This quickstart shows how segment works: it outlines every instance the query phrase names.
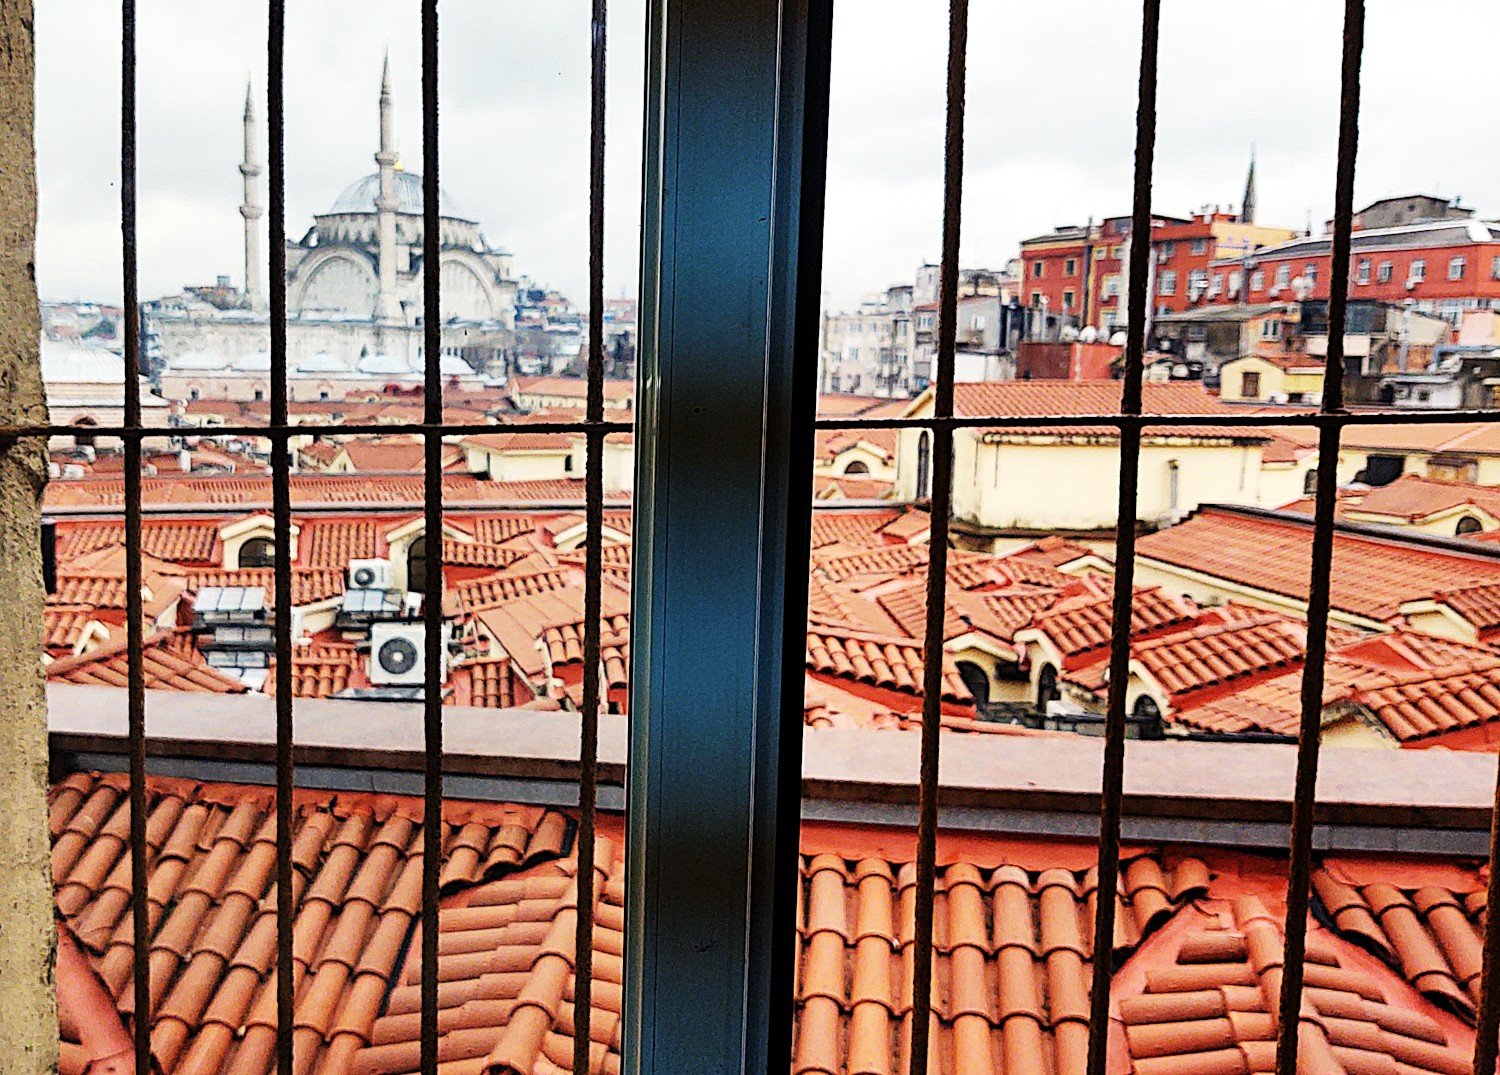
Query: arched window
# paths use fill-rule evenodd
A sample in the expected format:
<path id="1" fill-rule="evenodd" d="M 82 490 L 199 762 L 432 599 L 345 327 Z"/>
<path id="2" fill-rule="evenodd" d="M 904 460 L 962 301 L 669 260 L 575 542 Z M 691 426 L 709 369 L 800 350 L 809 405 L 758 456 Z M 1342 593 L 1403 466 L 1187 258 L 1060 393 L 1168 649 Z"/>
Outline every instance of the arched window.
<path id="1" fill-rule="evenodd" d="M 863 460 L 853 460 L 847 464 L 844 470 L 844 475 L 869 475 L 869 466 Z"/>
<path id="2" fill-rule="evenodd" d="M 930 497 L 931 438 L 929 430 L 922 430 L 918 439 L 917 453 L 916 495 L 918 499 Z"/>
<path id="3" fill-rule="evenodd" d="M 426 594 L 426 563 L 425 536 L 413 540 L 408 548 L 407 559 L 407 588 L 409 592 Z"/>
<path id="4" fill-rule="evenodd" d="M 986 672 L 978 665 L 969 661 L 957 661 L 956 668 L 965 685 L 968 689 L 976 704 L 981 705 L 988 703 L 990 698 L 990 679 Z"/>
<path id="5" fill-rule="evenodd" d="M 72 436 L 76 447 L 91 447 L 95 445 L 95 435 L 88 431 L 98 423 L 90 416 L 81 416 L 72 424 L 80 430 Z"/>
<path id="6" fill-rule="evenodd" d="M 275 554 L 274 541 L 269 538 L 250 538 L 241 545 L 239 555 L 239 564 L 240 568 L 265 567 L 275 567 Z"/>
<path id="7" fill-rule="evenodd" d="M 1061 696 L 1057 680 L 1057 671 L 1055 667 L 1049 664 L 1044 664 L 1040 670 L 1037 682 L 1037 706 L 1038 710 L 1044 710 L 1049 702 L 1058 700 Z"/>
<path id="8" fill-rule="evenodd" d="M 1135 702 L 1132 708 L 1132 716 L 1139 726 L 1138 732 L 1142 738 L 1154 738 L 1160 734 L 1162 718 L 1159 707 L 1152 697 L 1142 694 Z"/>
<path id="9" fill-rule="evenodd" d="M 1458 520 L 1455 531 L 1456 535 L 1461 536 L 1480 532 L 1483 528 L 1480 520 L 1471 515 L 1465 515 Z"/>

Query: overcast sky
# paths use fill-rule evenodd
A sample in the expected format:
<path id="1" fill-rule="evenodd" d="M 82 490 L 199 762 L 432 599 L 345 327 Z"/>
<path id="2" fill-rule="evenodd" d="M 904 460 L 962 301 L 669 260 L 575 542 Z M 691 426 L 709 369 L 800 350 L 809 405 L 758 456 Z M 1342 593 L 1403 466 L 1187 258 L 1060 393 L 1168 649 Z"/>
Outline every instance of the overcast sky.
<path id="1" fill-rule="evenodd" d="M 1041 6 L 982 0 L 972 6 L 963 263 L 1000 266 L 1023 238 L 1065 223 L 1129 212 L 1139 6 L 1122 0 L 1060 0 Z M 1334 0 L 1259 0 L 1255 4 L 1166 0 L 1162 28 L 1156 210 L 1184 214 L 1207 203 L 1238 203 L 1252 142 L 1258 154 L 1259 221 L 1300 228 L 1331 215 L 1341 8 Z M 496 243 L 513 251 L 517 270 L 583 298 L 586 289 L 588 8 L 582 1 L 443 0 L 443 186 Z M 946 5 L 935 0 L 842 0 L 837 9 L 825 272 L 826 302 L 837 308 L 901 280 L 939 252 Z M 251 0 L 140 0 L 140 288 L 145 298 L 242 270 L 239 158 L 245 76 L 264 94 L 264 5 Z M 1416 190 L 1461 197 L 1485 214 L 1500 213 L 1493 130 L 1500 90 L 1488 76 L 1500 10 L 1491 0 L 1370 0 L 1357 201 Z M 118 298 L 118 4 L 112 0 L 45 0 L 37 5 L 41 211 L 39 275 L 44 298 Z M 399 142 L 407 168 L 420 171 L 418 8 L 414 0 L 321 0 L 288 6 L 288 235 L 299 236 L 348 183 L 373 170 L 380 57 L 391 49 Z M 638 230 L 643 0 L 612 0 L 607 290 L 634 295 Z"/>

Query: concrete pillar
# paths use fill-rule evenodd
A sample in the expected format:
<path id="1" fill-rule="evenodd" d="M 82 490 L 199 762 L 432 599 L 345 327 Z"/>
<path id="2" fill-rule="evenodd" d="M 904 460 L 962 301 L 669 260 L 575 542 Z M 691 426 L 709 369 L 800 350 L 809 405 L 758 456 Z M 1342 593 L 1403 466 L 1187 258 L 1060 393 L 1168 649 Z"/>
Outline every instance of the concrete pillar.
<path id="1" fill-rule="evenodd" d="M 6 595 L 0 606 L 0 737 L 6 745 L 0 756 L 0 846 L 0 996 L 5 998 L 0 1027 L 0 1070 L 20 1075 L 55 1071 L 57 1047 L 53 968 L 55 938 L 46 817 L 47 746 L 45 700 L 40 663 L 43 603 L 40 544 L 40 499 L 46 476 L 44 440 L 31 438 L 0 451 L 0 591 Z M 39 319 L 35 281 L 34 41 L 32 0 L 0 0 L 0 99 L 6 102 L 0 125 L 0 269 L 0 424 L 42 424 L 47 418 L 38 353 Z"/>

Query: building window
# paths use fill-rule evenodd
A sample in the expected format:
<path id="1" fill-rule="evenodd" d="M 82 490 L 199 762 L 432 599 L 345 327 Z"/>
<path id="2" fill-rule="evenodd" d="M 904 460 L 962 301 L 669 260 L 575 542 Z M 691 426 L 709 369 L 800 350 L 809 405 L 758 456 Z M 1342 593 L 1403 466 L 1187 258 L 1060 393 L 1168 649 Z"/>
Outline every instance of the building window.
<path id="1" fill-rule="evenodd" d="M 1417 259 L 1412 261 L 1409 274 L 1409 279 L 1413 281 L 1421 281 L 1425 279 L 1425 271 L 1426 269 L 1425 260 L 1421 259 Z"/>
<path id="2" fill-rule="evenodd" d="M 1030 306 L 1035 309 L 1041 308 L 1042 302 L 1042 293 L 1033 291 L 1030 297 Z"/>
<path id="3" fill-rule="evenodd" d="M 1256 293 L 1264 289 L 1264 275 L 1261 270 L 1257 270 L 1251 273 L 1250 282 L 1250 290 Z"/>
<path id="4" fill-rule="evenodd" d="M 1282 290 L 1290 285 L 1290 266 L 1286 264 L 1282 264 L 1277 267 L 1275 277 L 1275 287 Z"/>
<path id="5" fill-rule="evenodd" d="M 201 390 L 195 386 L 189 389 L 189 399 L 193 401 L 199 400 L 201 395 Z"/>
<path id="6" fill-rule="evenodd" d="M 1075 298 L 1075 292 L 1071 290 L 1066 290 L 1063 294 L 1063 304 L 1064 310 L 1069 311 L 1073 309 Z"/>
<path id="7" fill-rule="evenodd" d="M 1208 249 L 1208 240 L 1205 238 L 1192 239 L 1191 248 L 1191 253 L 1196 256 L 1200 256 L 1206 254 Z"/>
<path id="8" fill-rule="evenodd" d="M 1448 266 L 1448 279 L 1454 281 L 1463 279 L 1466 271 L 1466 259 L 1462 256 L 1457 256 L 1450 259 Z"/>
<path id="9" fill-rule="evenodd" d="M 1393 277 L 1393 263 L 1389 261 L 1383 261 L 1379 263 L 1377 270 L 1377 280 L 1381 283 L 1389 283 Z"/>
<path id="10" fill-rule="evenodd" d="M 1200 270 L 1193 270 L 1189 273 L 1188 284 L 1190 291 L 1196 291 L 1200 292 L 1206 289 L 1208 285 L 1208 274 L 1206 270 L 1198 269 Z"/>
<path id="11" fill-rule="evenodd" d="M 1158 293 L 1163 296 L 1170 296 L 1175 294 L 1176 288 L 1177 275 L 1175 271 L 1168 270 L 1160 274 L 1159 280 Z"/>
<path id="12" fill-rule="evenodd" d="M 1065 260 L 1065 275 L 1070 277 L 1076 275 L 1076 259 L 1070 258 Z"/>
<path id="13" fill-rule="evenodd" d="M 267 538 L 251 538 L 243 543 L 240 548 L 238 561 L 240 568 L 262 568 L 275 566 L 275 551 L 273 539 Z"/>
<path id="14" fill-rule="evenodd" d="M 1217 295 L 1222 292 L 1224 281 L 1224 275 L 1221 273 L 1216 273 L 1212 275 L 1209 291 L 1209 295 Z"/>
<path id="15" fill-rule="evenodd" d="M 1160 247 L 1160 257 L 1162 261 L 1170 260 L 1175 254 L 1175 242 L 1171 241 L 1164 241 Z"/>
<path id="16" fill-rule="evenodd" d="M 1309 285 L 1311 286 L 1316 284 L 1318 272 L 1318 267 L 1316 263 L 1309 263 L 1305 266 L 1303 275 Z"/>
<path id="17" fill-rule="evenodd" d="M 255 388 L 253 395 L 254 402 L 263 402 L 265 399 L 265 390 L 262 388 Z"/>
<path id="18" fill-rule="evenodd" d="M 1241 382 L 1241 398 L 1252 399 L 1258 399 L 1260 395 L 1260 372 L 1247 372 L 1242 375 Z"/>
<path id="19" fill-rule="evenodd" d="M 1281 328 L 1282 322 L 1278 319 L 1272 318 L 1268 318 L 1261 323 L 1261 335 L 1263 339 L 1279 339 L 1281 334 Z"/>
<path id="20" fill-rule="evenodd" d="M 1058 675 L 1057 670 L 1052 664 L 1044 664 L 1038 673 L 1036 702 L 1038 710 L 1045 711 L 1049 703 L 1060 699 L 1061 695 L 1058 685 Z"/>
<path id="21" fill-rule="evenodd" d="M 1032 269 L 1032 278 L 1039 279 L 1043 277 L 1044 269 L 1044 262 L 1040 260 L 1033 262 Z"/>
<path id="22" fill-rule="evenodd" d="M 1482 531 L 1482 524 L 1478 519 L 1471 515 L 1465 515 L 1458 520 L 1455 530 L 1455 536 L 1461 536 Z"/>
<path id="23" fill-rule="evenodd" d="M 1357 262 L 1356 275 L 1356 282 L 1359 284 L 1369 284 L 1371 276 L 1371 263 L 1369 259 L 1362 258 Z"/>
<path id="24" fill-rule="evenodd" d="M 1500 280 L 1500 256 L 1492 257 L 1491 272 L 1492 280 Z"/>
<path id="25" fill-rule="evenodd" d="M 853 460 L 846 465 L 843 472 L 846 475 L 860 476 L 869 474 L 869 469 L 868 464 L 861 460 Z"/>
<path id="26" fill-rule="evenodd" d="M 1316 467 L 1312 467 L 1307 470 L 1304 476 L 1303 485 L 1303 493 L 1307 496 L 1312 496 L 1316 494 L 1318 479 L 1318 473 Z"/>
<path id="27" fill-rule="evenodd" d="M 425 594 L 427 589 L 426 570 L 426 535 L 414 539 L 407 548 L 407 590 L 412 593 Z"/>

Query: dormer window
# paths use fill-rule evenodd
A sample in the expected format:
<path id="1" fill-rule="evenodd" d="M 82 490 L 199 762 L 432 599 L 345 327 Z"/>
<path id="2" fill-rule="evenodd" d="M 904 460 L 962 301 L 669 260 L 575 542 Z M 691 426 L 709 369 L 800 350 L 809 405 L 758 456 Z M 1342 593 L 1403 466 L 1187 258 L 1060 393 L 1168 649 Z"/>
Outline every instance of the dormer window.
<path id="1" fill-rule="evenodd" d="M 275 551 L 274 542 L 271 538 L 257 537 L 245 541 L 241 546 L 239 554 L 239 564 L 240 568 L 275 567 Z"/>
<path id="2" fill-rule="evenodd" d="M 275 566 L 276 534 L 274 520 L 268 515 L 256 514 L 221 527 L 219 534 L 222 547 L 222 564 L 227 571 L 244 568 L 266 568 Z M 298 535 L 300 527 L 294 523 L 290 532 L 289 559 L 295 563 L 298 553 Z"/>

